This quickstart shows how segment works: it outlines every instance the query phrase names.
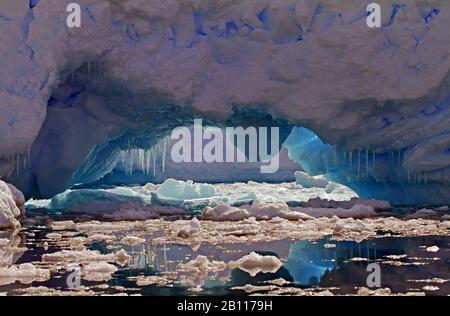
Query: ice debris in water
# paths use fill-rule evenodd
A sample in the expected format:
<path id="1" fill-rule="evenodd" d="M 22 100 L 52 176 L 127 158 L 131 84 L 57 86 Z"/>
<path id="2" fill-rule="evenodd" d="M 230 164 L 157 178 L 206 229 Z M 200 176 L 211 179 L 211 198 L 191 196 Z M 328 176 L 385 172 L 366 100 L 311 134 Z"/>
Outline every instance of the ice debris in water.
<path id="1" fill-rule="evenodd" d="M 177 235 L 180 237 L 189 237 L 196 233 L 201 231 L 202 227 L 201 228 L 201 223 L 198 219 L 194 217 L 190 222 L 189 225 L 184 226 L 179 229 Z"/>
<path id="2" fill-rule="evenodd" d="M 114 262 L 123 265 L 131 258 L 125 251 L 121 250 L 115 253 L 105 254 L 101 254 L 100 252 L 92 250 L 83 250 L 79 251 L 73 250 L 63 250 L 54 253 L 44 254 L 42 257 L 42 261 L 47 263 L 64 262 L 72 263 L 74 262 L 81 263 L 104 262 Z"/>
<path id="3" fill-rule="evenodd" d="M 107 281 L 111 279 L 113 274 L 118 270 L 117 267 L 107 262 L 92 262 L 82 267 L 82 274 L 83 278 L 89 281 Z"/>
<path id="4" fill-rule="evenodd" d="M 274 273 L 280 269 L 284 264 L 277 257 L 269 255 L 261 255 L 251 251 L 251 253 L 237 260 L 226 263 L 222 261 L 217 261 L 209 260 L 207 256 L 200 255 L 193 260 L 186 263 L 179 264 L 179 268 L 182 270 L 193 273 L 207 273 L 211 271 L 219 271 L 227 269 L 227 268 L 232 269 L 238 268 L 249 273 L 252 277 L 261 272 L 266 273 Z"/>
<path id="5" fill-rule="evenodd" d="M 183 264 L 178 265 L 179 269 L 190 272 L 195 273 L 203 272 L 206 273 L 210 271 L 219 271 L 224 270 L 228 267 L 227 266 L 223 261 L 217 261 L 209 260 L 208 257 L 201 255 L 198 256 L 193 260 Z"/>
<path id="6" fill-rule="evenodd" d="M 43 282 L 50 279 L 50 271 L 46 269 L 42 269 L 37 267 L 31 263 L 25 263 L 18 265 L 14 265 L 10 267 L 6 268 L 0 268 L 0 285 L 9 284 L 18 281 L 22 283 L 29 284 L 35 281 Z"/>
<path id="7" fill-rule="evenodd" d="M 232 261 L 228 263 L 228 268 L 238 268 L 249 273 L 252 276 L 254 276 L 261 272 L 266 273 L 274 273 L 278 271 L 283 265 L 280 259 L 274 256 L 266 255 L 262 255 L 252 252 L 250 254 L 243 257 L 236 261 Z"/>
<path id="8" fill-rule="evenodd" d="M 288 205 L 284 202 L 272 203 L 266 203 L 256 200 L 250 205 L 244 205 L 240 207 L 235 207 L 227 205 L 220 205 L 214 208 L 206 207 L 202 213 L 203 219 L 223 221 L 237 221 L 253 217 L 259 220 L 268 220 L 275 217 L 279 217 L 291 220 L 306 219 L 312 218 L 311 216 L 298 212 L 291 211 Z"/>
<path id="9" fill-rule="evenodd" d="M 439 251 L 439 247 L 437 246 L 429 246 L 431 247 L 427 247 L 426 250 L 428 252 L 435 252 Z"/>
<path id="10" fill-rule="evenodd" d="M 285 202 L 271 203 L 266 203 L 256 200 L 250 205 L 244 205 L 239 207 L 235 207 L 227 205 L 220 205 L 214 208 L 206 207 L 202 213 L 203 219 L 219 221 L 237 221 L 252 217 L 261 220 L 269 220 L 273 218 L 278 217 L 289 220 L 307 220 L 316 217 L 331 217 L 336 216 L 340 218 L 362 218 L 375 216 L 376 214 L 374 207 L 370 205 L 356 204 L 347 209 L 341 208 L 324 208 L 302 207 L 289 207 Z"/>

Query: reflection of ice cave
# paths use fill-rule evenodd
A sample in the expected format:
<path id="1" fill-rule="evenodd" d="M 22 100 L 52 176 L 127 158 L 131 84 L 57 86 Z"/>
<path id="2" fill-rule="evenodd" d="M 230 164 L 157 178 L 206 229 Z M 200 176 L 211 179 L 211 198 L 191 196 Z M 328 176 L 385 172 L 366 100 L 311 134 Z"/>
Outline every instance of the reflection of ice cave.
<path id="1" fill-rule="evenodd" d="M 131 149 L 152 149 L 177 126 L 188 125 L 197 117 L 217 126 L 279 126 L 290 156 L 312 175 L 323 175 L 332 180 L 349 186 L 364 198 L 384 199 L 401 204 L 446 204 L 450 202 L 449 173 L 450 80 L 449 2 L 418 1 L 400 7 L 392 5 L 392 12 L 379 30 L 370 30 L 364 24 L 365 4 L 359 1 L 334 2 L 296 1 L 292 4 L 284 1 L 197 1 L 164 7 L 161 1 L 148 1 L 149 10 L 143 9 L 138 1 L 79 0 L 86 15 L 81 29 L 68 30 L 64 25 L 65 13 L 55 1 L 5 2 L 0 3 L 0 28 L 9 27 L 0 36 L 6 50 L 2 52 L 0 86 L 0 176 L 15 184 L 30 197 L 50 197 L 77 183 L 91 183 L 107 177 L 120 181 L 121 174 L 114 171 L 121 151 Z M 207 168 L 202 175 L 208 177 Z"/>

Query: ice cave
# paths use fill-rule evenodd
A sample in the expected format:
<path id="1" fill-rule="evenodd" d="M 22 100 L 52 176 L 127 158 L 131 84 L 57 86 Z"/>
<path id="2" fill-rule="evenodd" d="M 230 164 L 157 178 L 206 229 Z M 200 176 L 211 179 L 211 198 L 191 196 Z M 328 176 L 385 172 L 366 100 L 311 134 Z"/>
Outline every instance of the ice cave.
<path id="1" fill-rule="evenodd" d="M 360 295 L 405 293 L 410 287 L 387 283 L 380 289 L 366 288 L 363 263 L 410 262 L 422 244 L 414 238 L 423 238 L 425 254 L 434 253 L 432 247 L 449 248 L 450 220 L 450 3 L 431 0 L 381 1 L 381 27 L 366 26 L 369 1 L 293 0 L 122 0 L 3 0 L 0 7 L 0 294 L 42 294 L 73 293 L 71 286 L 56 287 L 51 264 L 63 265 L 57 273 L 66 277 L 74 263 L 80 264 L 82 280 L 92 282 L 137 282 L 144 295 L 199 293 L 208 294 L 256 293 L 279 294 L 289 288 L 292 294 L 348 294 L 345 290 L 332 292 L 338 280 L 349 283 L 348 273 L 356 273 Z M 276 146 L 271 140 L 253 145 L 251 138 L 242 149 L 233 137 L 220 139 L 220 148 L 249 159 L 244 162 L 204 161 L 178 162 L 171 158 L 175 128 L 193 130 L 200 119 L 204 125 L 201 130 L 239 128 L 256 131 L 255 137 L 262 137 L 261 130 L 275 128 L 279 133 Z M 19 238 L 47 247 L 39 264 L 18 259 Z M 444 263 L 434 262 L 410 278 L 449 281 Z M 450 294 L 449 283 L 422 285 L 416 292 Z M 73 2 L 80 8 L 80 27 L 69 27 L 67 5 Z M 260 173 L 266 161 L 259 147 L 271 148 L 268 159 L 277 159 L 277 172 Z M 167 258 L 190 258 L 171 266 L 177 277 L 161 273 L 168 268 Z M 218 245 L 232 249 L 236 243 L 240 251 L 219 256 L 213 248 Z M 82 289 L 81 294 L 98 294 L 100 288 Z M 183 154 L 194 155 L 205 139 Z M 165 251 L 166 244 L 181 245 L 179 250 Z M 249 155 L 252 148 L 260 150 L 253 162 Z M 28 290 L 15 287 L 18 283 L 31 285 Z M 400 273 L 389 266 L 386 275 Z M 45 292 L 32 290 L 44 283 Z M 435 251 L 445 260 L 449 253 Z M 121 292 L 110 286 L 108 293 Z M 172 293 L 166 285 L 175 285 Z"/>

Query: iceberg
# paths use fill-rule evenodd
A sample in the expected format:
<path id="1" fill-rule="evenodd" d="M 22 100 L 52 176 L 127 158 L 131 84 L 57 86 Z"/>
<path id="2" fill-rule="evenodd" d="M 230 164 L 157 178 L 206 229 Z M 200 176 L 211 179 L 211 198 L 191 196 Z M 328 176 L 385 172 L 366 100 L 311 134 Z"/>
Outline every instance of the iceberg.
<path id="1" fill-rule="evenodd" d="M 293 137 L 289 143 L 293 159 L 301 163 L 305 171 L 312 176 L 324 175 L 328 180 L 349 186 L 364 198 L 384 199 L 397 204 L 448 204 L 450 200 L 449 124 L 450 120 L 450 44 L 448 38 L 450 3 L 444 1 L 416 0 L 398 6 L 387 0 L 382 6 L 382 29 L 371 29 L 366 26 L 366 3 L 356 0 L 345 1 L 285 0 L 210 1 L 204 0 L 185 0 L 182 4 L 155 0 L 146 1 L 78 0 L 84 16 L 82 29 L 70 29 L 65 24 L 67 13 L 62 3 L 51 0 L 32 3 L 4 1 L 0 4 L 0 28 L 9 30 L 0 35 L 3 75 L 0 80 L 0 176 L 32 198 L 49 198 L 68 189 L 75 184 L 96 182 L 111 172 L 125 150 L 148 151 L 178 126 L 191 126 L 196 118 L 223 128 L 227 125 L 279 126 L 287 135 L 293 128 L 309 130 L 300 139 Z"/>
<path id="2" fill-rule="evenodd" d="M 23 206 L 23 197 L 18 190 L 0 180 L 0 230 L 11 229 L 17 229 L 21 226 L 18 220 L 21 214 L 21 209 L 18 207 Z"/>

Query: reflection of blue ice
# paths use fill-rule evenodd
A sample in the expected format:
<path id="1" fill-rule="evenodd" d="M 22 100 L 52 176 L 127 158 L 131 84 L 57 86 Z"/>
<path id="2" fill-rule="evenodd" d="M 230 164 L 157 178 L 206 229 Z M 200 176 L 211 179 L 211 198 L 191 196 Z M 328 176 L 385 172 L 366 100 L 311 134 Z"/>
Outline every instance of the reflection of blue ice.
<path id="1" fill-rule="evenodd" d="M 283 266 L 290 272 L 295 282 L 301 285 L 314 285 L 319 283 L 321 278 L 328 270 L 332 270 L 336 267 L 336 263 L 333 261 L 334 257 L 334 251 L 330 251 L 324 248 L 323 245 L 325 241 L 312 245 L 311 242 L 305 241 L 299 241 L 292 244 L 289 253 L 288 259 Z"/>
<path id="2" fill-rule="evenodd" d="M 380 248 L 373 242 L 363 242 L 359 243 L 351 241 L 330 242 L 336 244 L 335 248 L 328 249 L 323 246 L 331 241 L 325 239 L 314 243 L 307 241 L 298 241 L 293 243 L 290 248 L 288 258 L 284 265 L 294 279 L 294 281 L 300 285 L 306 285 L 310 286 L 320 284 L 326 275 L 329 275 L 332 271 L 348 265 L 348 260 L 354 257 L 360 257 L 367 258 L 369 262 L 377 259 L 386 254 L 404 254 L 403 244 L 391 241 L 387 243 L 380 241 L 377 242 L 383 246 Z"/>

